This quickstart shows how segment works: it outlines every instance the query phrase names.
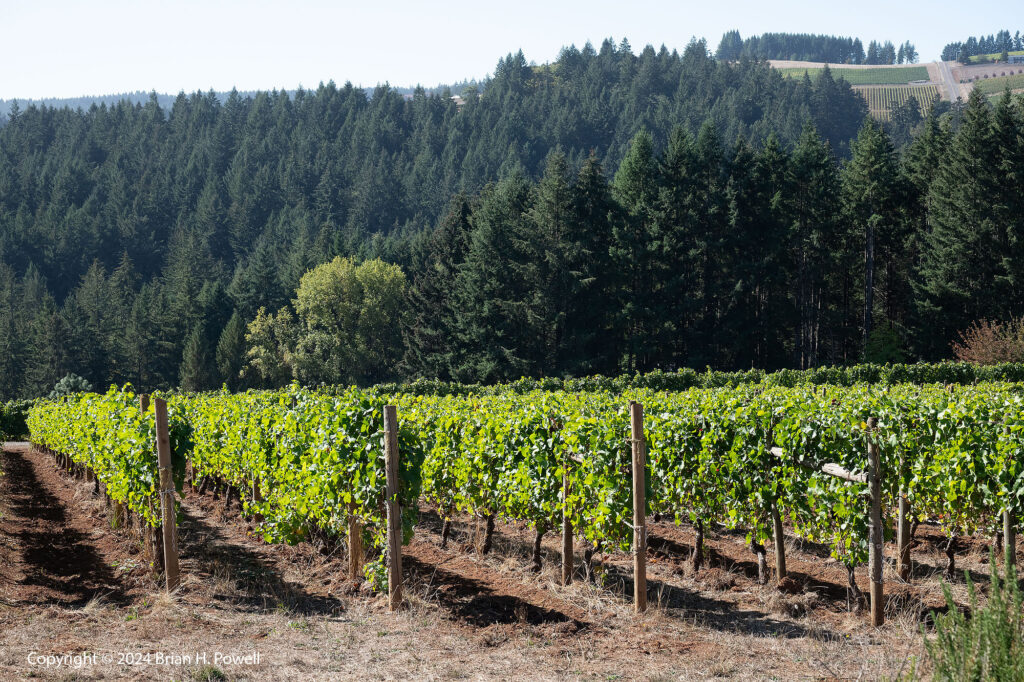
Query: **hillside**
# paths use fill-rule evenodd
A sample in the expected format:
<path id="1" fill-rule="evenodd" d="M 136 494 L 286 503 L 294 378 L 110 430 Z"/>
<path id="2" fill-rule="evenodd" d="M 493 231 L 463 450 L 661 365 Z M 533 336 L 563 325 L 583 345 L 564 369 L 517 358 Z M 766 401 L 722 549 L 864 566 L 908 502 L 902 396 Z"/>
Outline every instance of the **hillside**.
<path id="1" fill-rule="evenodd" d="M 786 152 L 798 146 L 807 125 L 815 127 L 832 152 L 845 157 L 867 111 L 847 84 L 782 79 L 763 63 L 728 64 L 711 59 L 704 44 L 695 41 L 681 54 L 648 47 L 635 55 L 627 43 L 604 42 L 599 48 L 566 48 L 554 64 L 531 68 L 521 53 L 503 58 L 481 91 L 465 90 L 461 107 L 446 96 L 419 91 L 410 98 L 383 86 L 370 95 L 352 85 L 219 98 L 214 93 L 179 95 L 166 111 L 156 100 L 83 110 L 24 107 L 0 132 L 0 319 L 16 320 L 13 327 L 0 328 L 0 345 L 11 350 L 0 356 L 0 396 L 35 395 L 70 371 L 101 385 L 130 381 L 140 386 L 177 385 L 187 376 L 205 386 L 226 376 L 216 358 L 225 359 L 228 379 L 236 381 L 246 326 L 263 306 L 272 313 L 293 298 L 302 275 L 311 267 L 342 255 L 397 263 L 415 280 L 424 233 L 438 224 L 455 198 L 471 196 L 473 209 L 490 183 L 518 178 L 513 204 L 494 207 L 500 214 L 531 202 L 552 150 L 561 149 L 572 178 L 590 163 L 594 200 L 608 204 L 608 178 L 616 173 L 638 132 L 649 132 L 652 158 L 667 149 L 674 129 L 694 139 L 707 126 L 701 159 L 723 165 L 742 141 L 760 146 L 773 137 Z M 131 319 L 134 332 L 126 339 L 110 333 Z M 216 350 L 228 331 L 233 345 Z M 390 362 L 388 377 L 405 372 Z M 525 371 L 510 363 L 501 372 Z"/>
<path id="2" fill-rule="evenodd" d="M 212 94 L 180 95 L 168 112 L 155 101 L 78 111 L 27 107 L 0 131 L 0 321 L 0 396 L 39 396 L 71 372 L 100 387 L 128 382 L 138 387 L 276 386 L 289 381 L 360 384 L 427 377 L 473 381 L 696 368 L 777 368 L 948 356 L 950 342 L 974 320 L 1016 314 L 1019 255 L 997 251 L 1023 212 L 1003 181 L 1003 150 L 969 148 L 973 134 L 989 140 L 992 116 L 979 92 L 960 113 L 956 128 L 904 105 L 884 128 L 865 124 L 866 96 L 825 68 L 814 78 L 785 77 L 763 61 L 720 62 L 696 41 L 680 54 L 604 43 L 600 50 L 567 48 L 555 63 L 532 68 L 521 53 L 502 59 L 482 91 L 466 90 L 463 104 L 421 91 L 409 99 L 384 87 L 368 96 L 351 85 L 219 99 Z M 360 316 L 354 328 L 316 313 L 321 284 L 344 281 L 345 305 Z M 866 271 L 864 238 L 879 224 L 873 273 Z M 964 158 L 981 156 L 994 175 L 963 174 Z M 999 221 L 978 212 L 975 195 L 990 196 Z M 906 80 L 920 67 L 902 67 Z"/>
<path id="3" fill-rule="evenodd" d="M 190 6 L 98 3 L 21 3 L 6 12 L 7 92 L 113 94 L 0 102 L 0 679 L 273 682 L 296 680 L 1024 680 L 1024 421 L 1024 93 L 1024 65 L 923 63 L 908 35 L 959 32 L 974 9 L 833 7 L 831 23 L 875 38 L 759 30 L 829 20 L 818 8 L 568 3 L 443 9 L 424 3 L 194 3 Z M 636 49 L 625 39 L 560 47 L 557 31 L 585 37 L 610 26 L 672 41 L 732 15 L 751 36 L 729 30 L 715 51 L 702 38 Z M 1002 33 L 945 47 L 980 55 L 1021 36 Z M 388 86 L 488 71 L 486 80 L 429 88 Z M 118 90 L 209 82 L 218 88 L 173 94 Z M 286 88 L 217 92 L 230 84 L 281 84 Z"/>
<path id="4" fill-rule="evenodd" d="M 812 79 L 820 75 L 826 65 L 833 71 L 834 77 L 842 77 L 853 85 L 906 84 L 915 81 L 928 81 L 933 77 L 928 65 L 900 65 L 884 66 L 824 63 L 820 62 L 805 62 L 789 60 L 769 60 L 769 63 L 785 77 L 802 77 L 806 72 Z"/>
<path id="5" fill-rule="evenodd" d="M 975 64 L 994 63 L 999 61 L 1004 53 L 1000 52 L 979 55 L 975 55 L 968 58 L 968 64 Z M 1006 52 L 1006 56 L 1019 56 L 1024 55 L 1024 50 L 1012 50 Z"/>
<path id="6" fill-rule="evenodd" d="M 25 98 L 0 99 L 0 126 L 5 122 L 15 104 L 22 110 L 32 106 L 39 107 L 79 109 L 88 110 L 92 105 L 112 107 L 122 102 L 144 105 L 152 99 L 164 110 L 172 109 L 177 98 L 176 94 L 136 91 L 99 95 L 85 95 L 77 97 L 61 97 L 37 99 Z M 448 91 L 454 95 L 460 94 L 469 87 L 479 87 L 477 81 L 463 81 L 452 85 L 439 85 L 425 90 L 430 94 Z M 416 91 L 416 87 L 400 87 L 390 86 L 391 90 L 410 99 Z M 238 97 L 250 99 L 258 95 L 258 91 L 236 91 Z M 224 103 L 231 95 L 230 91 L 211 93 L 219 101 Z M 363 87 L 367 97 L 372 97 L 375 87 Z M 284 90 L 291 97 L 295 96 L 297 90 Z"/>
<path id="7" fill-rule="evenodd" d="M 1012 91 L 1020 88 L 1019 82 L 1024 73 L 1024 65 L 1000 63 L 971 65 L 953 65 L 952 74 L 960 89 L 960 96 L 966 99 L 972 89 L 977 89 L 981 92 L 988 95 L 1000 93 L 1009 85 Z"/>
<path id="8" fill-rule="evenodd" d="M 854 86 L 854 90 L 864 98 L 871 116 L 879 120 L 889 121 L 893 107 L 904 106 L 912 96 L 923 109 L 937 98 L 947 100 L 938 65 L 933 63 L 925 65 L 907 64 L 885 66 L 850 64 L 828 64 L 834 78 L 844 80 Z M 786 78 L 802 78 L 805 74 L 813 79 L 820 76 L 827 65 L 819 62 L 802 62 L 787 60 L 770 60 L 770 64 Z"/>

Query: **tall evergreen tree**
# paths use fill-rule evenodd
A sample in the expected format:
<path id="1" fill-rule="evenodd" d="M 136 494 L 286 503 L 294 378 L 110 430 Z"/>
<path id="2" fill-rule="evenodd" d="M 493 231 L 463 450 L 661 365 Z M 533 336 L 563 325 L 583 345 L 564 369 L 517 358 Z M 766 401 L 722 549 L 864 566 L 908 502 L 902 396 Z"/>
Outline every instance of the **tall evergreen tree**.
<path id="1" fill-rule="evenodd" d="M 924 241 L 915 287 L 919 352 L 928 359 L 948 357 L 950 344 L 959 332 L 978 319 L 1003 319 L 1007 313 L 1008 291 L 1001 277 L 1006 272 L 1002 257 L 1006 252 L 1006 235 L 1004 226 L 999 225 L 991 210 L 992 199 L 1000 193 L 1003 181 L 995 160 L 998 156 L 990 108 L 980 91 L 974 90 L 968 100 L 961 125 L 929 191 L 929 233 Z"/>
<path id="2" fill-rule="evenodd" d="M 113 374 L 116 364 L 110 362 L 117 330 L 116 309 L 111 306 L 114 302 L 103 267 L 98 261 L 86 272 L 79 286 L 65 302 L 63 313 L 70 336 L 69 363 L 77 373 L 95 386 L 105 386 L 114 379 Z"/>
<path id="3" fill-rule="evenodd" d="M 467 352 L 452 371 L 457 380 L 487 381 L 506 380 L 534 373 L 537 340 L 527 322 L 527 290 L 522 275 L 523 259 L 521 249 L 524 236 L 530 233 L 528 215 L 533 199 L 531 186 L 521 174 L 514 173 L 485 191 L 473 216 L 473 230 L 464 267 L 460 268 L 456 284 L 457 339 Z"/>
<path id="4" fill-rule="evenodd" d="M 245 343 L 245 323 L 236 309 L 219 337 L 215 353 L 216 364 L 220 379 L 231 389 L 239 388 L 241 381 L 241 372 L 244 365 Z"/>
<path id="5" fill-rule="evenodd" d="M 42 300 L 42 304 L 36 313 L 29 329 L 29 337 L 27 347 L 27 362 L 25 368 L 23 394 L 37 396 L 48 394 L 58 380 L 71 370 L 68 356 L 69 344 L 69 336 L 67 325 L 60 315 L 52 298 L 47 293 Z"/>
<path id="6" fill-rule="evenodd" d="M 564 371 L 576 376 L 593 373 L 612 374 L 618 369 L 620 315 L 616 303 L 616 294 L 620 285 L 619 273 L 614 266 L 611 254 L 613 236 L 612 228 L 617 218 L 617 209 L 601 164 L 592 152 L 578 173 L 573 187 L 574 213 L 568 240 L 579 246 L 573 271 L 577 287 L 575 299 L 566 314 L 566 347 L 568 354 Z"/>
<path id="7" fill-rule="evenodd" d="M 1011 303 L 1005 314 L 1016 316 L 1024 313 L 1024 195 L 1019 191 L 1000 191 L 993 199 L 993 213 L 1001 228 L 1006 231 L 1006 250 L 1003 257 L 1004 275 Z M 1008 88 L 996 105 L 993 119 L 995 151 L 998 162 L 999 181 L 1002 187 L 1017 188 L 1024 187 L 1024 105 L 1019 98 L 1015 99 Z"/>
<path id="8" fill-rule="evenodd" d="M 789 221 L 793 260 L 790 264 L 796 323 L 793 327 L 793 365 L 800 368 L 815 366 L 827 360 L 835 364 L 844 364 L 853 359 L 847 356 L 852 292 L 849 272 L 854 268 L 850 258 L 851 244 L 840 220 L 840 186 L 835 163 L 828 144 L 820 138 L 813 126 L 808 125 L 792 155 L 787 184 L 790 191 L 786 194 L 784 214 Z"/>
<path id="9" fill-rule="evenodd" d="M 228 289 L 228 293 L 235 306 L 246 319 L 252 319 L 261 306 L 274 311 L 279 308 L 288 300 L 278 276 L 279 258 L 273 246 L 267 241 L 263 241 L 255 247 L 246 261 L 237 267 Z"/>
<path id="10" fill-rule="evenodd" d="M 185 341 L 179 380 L 181 388 L 186 391 L 201 391 L 210 389 L 214 387 L 215 378 L 211 370 L 211 360 L 208 341 L 201 326 L 197 325 L 190 332 Z"/>
<path id="11" fill-rule="evenodd" d="M 614 194 L 623 211 L 623 216 L 613 229 L 612 257 L 616 268 L 623 273 L 623 282 L 621 307 L 625 337 L 624 369 L 628 372 L 645 371 L 654 367 L 659 331 L 664 322 L 657 309 L 655 269 L 660 256 L 655 223 L 659 185 L 658 170 L 653 153 L 653 144 L 649 134 L 642 130 L 633 139 L 629 151 L 615 175 L 614 182 Z"/>
<path id="12" fill-rule="evenodd" d="M 518 246 L 523 258 L 520 269 L 527 288 L 526 312 L 528 324 L 537 341 L 536 354 L 531 363 L 541 375 L 558 375 L 570 365 L 572 358 L 568 335 L 568 311 L 577 305 L 577 297 L 582 287 L 578 280 L 584 246 L 574 240 L 574 202 L 568 163 L 562 151 L 557 149 L 549 155 L 544 173 L 537 186 L 525 226 L 528 231 L 520 237 Z"/>
<path id="13" fill-rule="evenodd" d="M 656 231 L 659 243 L 651 265 L 661 290 L 657 299 L 649 302 L 655 316 L 662 318 L 666 323 L 655 328 L 658 332 L 655 342 L 663 350 L 658 359 L 663 366 L 686 366 L 699 357 L 699 340 L 693 338 L 692 331 L 701 313 L 700 302 L 694 297 L 700 286 L 700 272 L 698 259 L 697 196 L 700 171 L 699 162 L 693 140 L 684 128 L 677 126 L 670 136 L 668 146 L 659 160 L 659 181 L 656 218 Z"/>
<path id="14" fill-rule="evenodd" d="M 725 269 L 727 261 L 721 257 L 726 249 L 728 220 L 726 196 L 727 169 L 719 135 L 713 123 L 706 121 L 699 132 L 694 149 L 699 170 L 694 187 L 693 205 L 696 266 L 700 281 L 694 295 L 700 310 L 694 332 L 695 345 L 704 353 L 694 353 L 691 362 L 695 366 L 719 365 L 721 355 L 720 336 L 715 332 L 723 313 L 723 304 L 731 292 L 730 274 Z"/>
<path id="15" fill-rule="evenodd" d="M 903 291 L 906 273 L 899 272 L 905 245 L 905 236 L 899 208 L 902 197 L 899 169 L 894 150 L 886 134 L 876 122 L 868 119 L 852 146 L 853 156 L 843 169 L 842 182 L 845 209 L 855 230 L 863 236 L 864 270 L 863 327 L 863 343 L 865 349 L 873 331 L 876 285 L 880 279 L 884 285 L 884 311 L 890 325 L 898 319 L 897 295 Z M 879 259 L 881 267 L 875 268 Z"/>
<path id="16" fill-rule="evenodd" d="M 793 323 L 787 307 L 788 274 L 787 259 L 787 225 L 782 203 L 789 193 L 787 185 L 788 159 L 773 137 L 759 154 L 743 141 L 738 142 L 730 161 L 730 173 L 725 193 L 728 204 L 728 229 L 722 256 L 728 264 L 725 269 L 730 287 L 724 291 L 723 314 L 717 332 L 724 341 L 720 361 L 723 366 L 733 368 L 777 368 L 787 365 L 785 330 Z"/>
<path id="17" fill-rule="evenodd" d="M 452 200 L 447 214 L 435 229 L 424 234 L 417 242 L 413 252 L 411 285 L 408 294 L 408 306 L 411 313 L 403 330 L 406 348 L 403 363 L 406 372 L 414 377 L 448 380 L 453 379 L 453 370 L 462 364 L 462 348 L 456 341 L 458 322 L 456 291 L 459 271 L 466 259 L 472 228 L 471 223 L 472 209 L 467 198 L 461 195 Z"/>

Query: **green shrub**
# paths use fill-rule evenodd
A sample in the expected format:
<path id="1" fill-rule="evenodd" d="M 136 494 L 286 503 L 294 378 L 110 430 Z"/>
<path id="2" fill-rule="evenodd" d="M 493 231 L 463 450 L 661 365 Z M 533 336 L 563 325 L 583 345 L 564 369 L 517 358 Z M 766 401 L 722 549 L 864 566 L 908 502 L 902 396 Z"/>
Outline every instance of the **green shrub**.
<path id="1" fill-rule="evenodd" d="M 66 396 L 82 393 L 90 392 L 94 389 L 90 382 L 78 375 L 71 373 L 59 380 L 49 395 L 51 400 Z"/>
<path id="2" fill-rule="evenodd" d="M 970 602 L 970 614 L 964 614 L 956 607 L 948 587 L 944 585 L 948 613 L 935 616 L 936 637 L 932 640 L 926 639 L 927 654 L 932 666 L 934 678 L 942 680 L 1024 680 L 1024 619 L 1021 612 L 1022 596 L 1013 566 L 1007 565 L 1005 577 L 1001 577 L 992 552 L 992 576 L 989 597 L 985 605 L 979 608 L 976 589 L 967 574 L 967 584 Z"/>
<path id="3" fill-rule="evenodd" d="M 29 432 L 26 422 L 29 410 L 34 402 L 30 400 L 18 400 L 0 404 L 0 441 L 17 440 L 27 437 Z"/>

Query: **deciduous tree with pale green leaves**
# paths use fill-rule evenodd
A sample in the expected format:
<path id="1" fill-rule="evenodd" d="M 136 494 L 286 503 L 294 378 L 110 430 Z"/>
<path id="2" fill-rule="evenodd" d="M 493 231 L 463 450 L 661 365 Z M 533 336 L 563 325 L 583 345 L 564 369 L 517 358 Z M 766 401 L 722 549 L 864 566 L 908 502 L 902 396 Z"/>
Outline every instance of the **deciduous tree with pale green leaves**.
<path id="1" fill-rule="evenodd" d="M 249 369 L 264 382 L 277 386 L 294 377 L 304 384 L 370 384 L 393 379 L 403 348 L 399 321 L 403 314 L 407 281 L 400 267 L 376 259 L 357 264 L 351 259 L 338 257 L 307 272 L 302 278 L 293 303 L 295 317 L 286 307 L 273 316 L 261 308 L 247 333 Z"/>

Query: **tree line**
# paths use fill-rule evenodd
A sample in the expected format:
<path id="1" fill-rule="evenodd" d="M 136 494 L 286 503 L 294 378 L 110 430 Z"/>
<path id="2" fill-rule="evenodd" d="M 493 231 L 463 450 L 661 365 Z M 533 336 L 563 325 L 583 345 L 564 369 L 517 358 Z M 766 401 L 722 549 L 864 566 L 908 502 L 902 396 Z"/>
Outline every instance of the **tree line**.
<path id="1" fill-rule="evenodd" d="M 153 98 L 161 108 L 169 109 L 175 105 L 176 96 L 171 94 L 137 91 L 123 93 L 92 96 L 0 100 L 0 126 L 13 110 L 16 116 L 19 111 L 29 106 L 47 106 L 53 108 L 88 109 L 94 105 L 117 106 L 121 101 L 144 105 Z M 470 87 L 480 88 L 480 84 L 475 80 L 464 80 L 450 85 L 444 84 L 432 87 L 426 92 L 442 92 L 447 90 L 456 95 Z M 415 95 L 416 87 L 400 87 L 390 86 L 390 90 L 407 97 Z M 237 95 L 243 98 L 257 96 L 259 91 L 239 91 Z M 222 102 L 230 96 L 231 92 L 216 92 L 212 95 Z M 362 88 L 371 97 L 375 88 Z M 287 91 L 290 97 L 294 97 L 296 90 Z"/>
<path id="2" fill-rule="evenodd" d="M 1011 34 L 1010 30 L 1004 29 L 992 35 L 976 37 L 972 36 L 963 41 L 953 42 L 944 46 L 941 57 L 945 61 L 959 61 L 965 64 L 969 63 L 971 57 L 982 55 L 994 54 L 998 57 L 1003 56 L 1004 61 L 1006 52 L 1024 50 L 1024 41 L 1019 30 Z"/>
<path id="3" fill-rule="evenodd" d="M 326 86 L 315 92 L 227 99 L 182 96 L 169 113 L 154 104 L 74 111 L 28 107 L 0 131 L 0 396 L 46 395 L 60 377 L 74 371 L 98 387 L 131 381 L 137 388 L 277 385 L 284 381 L 369 383 L 425 377 L 476 381 L 695 367 L 767 369 L 948 356 L 950 340 L 973 320 L 1018 314 L 1020 204 L 1021 102 L 1006 98 L 993 109 L 980 95 L 945 113 L 933 107 L 903 150 L 863 114 L 863 100 L 826 72 L 817 81 L 783 79 L 760 63 L 717 63 L 700 44 L 666 60 L 679 66 L 675 115 L 662 111 L 672 100 L 653 97 L 650 126 L 633 97 L 612 87 L 578 92 L 584 85 L 644 83 L 641 66 L 661 63 L 623 45 L 597 51 L 567 49 L 558 63 L 531 69 L 517 55 L 503 61 L 494 79 L 460 109 L 442 95 L 402 98 Z M 621 130 L 605 127 L 604 144 L 588 146 L 570 132 L 587 123 L 636 122 L 622 148 L 610 151 Z M 703 121 L 691 128 L 689 107 L 704 111 Z M 501 156 L 489 156 L 500 139 L 511 140 Z"/>
<path id="4" fill-rule="evenodd" d="M 724 34 L 716 51 L 716 57 L 721 60 L 734 61 L 743 58 L 754 59 L 806 61 L 839 64 L 869 64 L 884 65 L 918 63 L 918 53 L 914 45 L 908 40 L 897 47 L 890 41 L 870 41 L 867 51 L 859 38 L 811 34 L 768 33 L 743 39 L 738 30 L 732 30 Z"/>
<path id="5" fill-rule="evenodd" d="M 654 144 L 663 147 L 674 124 L 695 132 L 709 119 L 727 145 L 741 138 L 759 142 L 774 134 L 785 147 L 796 143 L 806 122 L 813 122 L 841 156 L 867 113 L 862 99 L 841 80 L 787 80 L 762 63 L 718 63 L 697 40 L 680 53 L 647 47 L 635 55 L 627 42 L 605 41 L 598 47 L 566 48 L 555 63 L 530 68 L 521 53 L 504 58 L 480 91 L 468 87 L 459 106 L 446 92 L 429 94 L 420 88 L 410 99 L 384 86 L 368 97 L 363 89 L 329 83 L 311 91 L 231 94 L 222 101 L 212 93 L 180 94 L 168 111 L 153 97 L 144 104 L 94 105 L 83 111 L 31 105 L 12 113 L 0 136 L 0 396 L 41 395 L 69 371 L 83 375 L 97 387 L 129 380 L 141 388 L 177 385 L 198 366 L 224 365 L 232 376 L 240 356 L 236 340 L 261 307 L 273 312 L 292 299 L 306 270 L 339 256 L 399 264 L 408 271 L 414 237 L 438 223 L 453 195 L 476 196 L 489 182 L 516 173 L 532 182 L 541 176 L 549 150 L 560 146 L 573 168 L 593 155 L 606 167 L 617 168 L 637 130 L 649 130 Z"/>
<path id="6" fill-rule="evenodd" d="M 811 124 L 791 151 L 771 139 L 756 148 L 742 139 L 726 147 L 710 122 L 695 137 L 678 127 L 659 151 L 643 131 L 634 138 L 627 155 L 607 183 L 600 163 L 592 157 L 574 174 L 559 151 L 551 153 L 544 175 L 534 184 L 512 175 L 470 200 L 458 199 L 438 228 L 421 236 L 414 253 L 409 296 L 414 317 L 408 324 L 404 347 L 407 375 L 470 381 L 508 380 L 520 376 L 558 376 L 711 366 L 720 369 L 807 367 L 950 357 L 950 342 L 975 319 L 1005 319 L 1023 313 L 1024 211 L 1016 183 L 1024 177 L 1024 108 L 1007 95 L 994 109 L 978 94 L 963 109 L 941 117 L 932 111 L 909 146 L 899 153 L 879 124 L 867 120 L 852 145 L 852 158 L 840 164 Z"/>

